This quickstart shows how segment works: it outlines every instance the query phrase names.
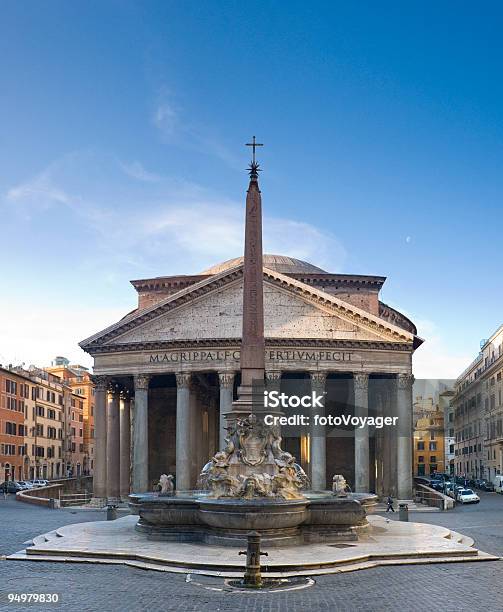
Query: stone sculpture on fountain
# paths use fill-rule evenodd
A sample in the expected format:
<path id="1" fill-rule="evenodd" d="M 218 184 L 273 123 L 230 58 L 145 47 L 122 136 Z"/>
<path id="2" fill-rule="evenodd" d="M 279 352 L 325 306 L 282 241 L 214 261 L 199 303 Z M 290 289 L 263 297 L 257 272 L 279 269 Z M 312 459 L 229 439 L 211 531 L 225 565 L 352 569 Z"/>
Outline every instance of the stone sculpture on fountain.
<path id="1" fill-rule="evenodd" d="M 303 469 L 295 462 L 295 458 L 289 453 L 281 449 L 281 437 L 277 428 L 273 426 L 267 426 L 253 414 L 245 418 L 238 418 L 234 426 L 229 427 L 225 449 L 219 452 L 204 466 L 198 481 L 200 487 L 208 490 L 211 498 L 234 497 L 249 499 L 256 497 L 291 499 L 303 499 L 302 489 L 307 488 L 309 481 Z"/>

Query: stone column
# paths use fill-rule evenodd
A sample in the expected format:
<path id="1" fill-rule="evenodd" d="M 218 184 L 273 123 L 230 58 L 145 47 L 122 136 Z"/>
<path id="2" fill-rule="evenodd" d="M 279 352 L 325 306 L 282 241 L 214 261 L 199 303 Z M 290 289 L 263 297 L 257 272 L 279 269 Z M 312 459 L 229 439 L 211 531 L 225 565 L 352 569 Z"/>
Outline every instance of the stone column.
<path id="1" fill-rule="evenodd" d="M 311 486 L 313 490 L 326 490 L 326 432 L 325 427 L 315 425 L 315 416 L 325 416 L 325 408 L 313 407 L 310 416 L 310 466 Z M 325 391 L 326 372 L 311 372 L 311 389 L 319 395 L 323 395 Z"/>
<path id="2" fill-rule="evenodd" d="M 117 386 L 112 386 L 108 394 L 107 413 L 107 492 L 108 502 L 117 503 L 120 497 L 120 436 L 119 413 L 119 390 Z"/>
<path id="3" fill-rule="evenodd" d="M 195 459 L 194 474 L 193 482 L 196 482 L 203 466 L 206 464 L 209 458 L 208 431 L 205 426 L 205 422 L 207 417 L 207 409 L 209 401 L 209 397 L 205 388 L 198 387 L 196 394 L 196 398 L 197 412 L 194 424 L 195 443 L 191 446 L 197 451 L 194 455 Z"/>
<path id="4" fill-rule="evenodd" d="M 389 495 L 395 499 L 397 496 L 397 446 L 398 428 L 394 427 L 384 427 L 384 495 Z M 397 390 L 397 380 L 395 378 L 387 380 L 386 391 L 383 396 L 384 404 L 384 416 L 397 416 L 396 394 Z"/>
<path id="5" fill-rule="evenodd" d="M 133 442 L 133 467 L 132 484 L 133 492 L 140 493 L 149 491 L 148 456 L 149 452 L 148 441 L 148 394 L 150 375 L 140 374 L 134 377 L 135 397 L 134 404 L 135 410 L 134 419 Z"/>
<path id="6" fill-rule="evenodd" d="M 219 410 L 219 449 L 222 450 L 225 445 L 225 439 L 227 435 L 225 414 L 231 411 L 232 407 L 234 381 L 235 373 L 227 371 L 225 372 L 219 372 L 220 397 Z"/>
<path id="7" fill-rule="evenodd" d="M 120 400 L 120 411 L 119 415 L 120 421 L 120 492 L 121 498 L 126 499 L 130 492 L 130 467 L 131 431 L 130 408 L 130 397 L 128 392 L 122 392 Z"/>
<path id="8" fill-rule="evenodd" d="M 355 459 L 355 492 L 369 492 L 369 448 L 368 425 L 362 428 L 356 427 L 354 431 Z M 364 373 L 354 373 L 354 408 L 355 412 L 354 416 L 361 417 L 368 417 L 368 374 Z"/>
<path id="9" fill-rule="evenodd" d="M 383 429 L 375 429 L 375 468 L 376 472 L 375 493 L 382 499 L 384 495 L 384 459 L 385 455 L 384 438 L 384 433 Z M 384 417 L 384 405 L 381 391 L 375 398 L 376 412 L 378 416 Z"/>
<path id="10" fill-rule="evenodd" d="M 217 420 L 216 399 L 213 395 L 209 398 L 208 409 L 208 451 L 209 457 L 213 457 L 218 450 L 217 445 Z"/>
<path id="11" fill-rule="evenodd" d="M 191 428 L 190 423 L 190 390 L 191 374 L 186 372 L 176 374 L 177 392 L 176 425 L 176 488 L 180 491 L 191 489 L 191 469 L 190 465 L 191 447 L 190 432 Z"/>
<path id="12" fill-rule="evenodd" d="M 191 484 L 190 489 L 195 488 L 196 483 L 201 461 L 202 453 L 201 444 L 202 446 L 202 420 L 201 415 L 202 411 L 198 397 L 197 388 L 194 386 L 189 388 L 189 430 L 190 466 L 190 480 Z"/>
<path id="13" fill-rule="evenodd" d="M 94 420 L 94 451 L 95 449 L 93 468 L 93 496 L 98 504 L 104 503 L 106 499 L 107 462 L 106 457 L 107 433 L 107 398 L 108 378 L 104 376 L 97 376 L 95 379 L 95 397 Z"/>
<path id="14" fill-rule="evenodd" d="M 412 392 L 413 378 L 412 374 L 399 374 L 397 378 L 397 407 L 398 425 L 397 432 L 398 436 L 397 443 L 397 468 L 398 490 L 398 498 L 402 500 L 408 500 L 412 499 L 412 443 L 413 439 L 412 416 Z"/>

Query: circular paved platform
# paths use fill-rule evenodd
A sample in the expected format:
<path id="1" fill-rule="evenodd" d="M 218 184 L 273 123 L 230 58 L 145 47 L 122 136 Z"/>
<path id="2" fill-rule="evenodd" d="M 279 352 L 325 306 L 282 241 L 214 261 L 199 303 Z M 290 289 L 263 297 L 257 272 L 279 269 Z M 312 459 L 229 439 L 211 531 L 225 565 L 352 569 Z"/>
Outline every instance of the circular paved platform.
<path id="1" fill-rule="evenodd" d="M 381 565 L 394 565 L 497 560 L 494 556 L 479 551 L 473 547 L 473 541 L 444 527 L 418 523 L 389 521 L 380 516 L 370 516 L 371 530 L 356 542 L 343 542 L 330 545 L 316 544 L 285 548 L 270 548 L 263 564 L 263 571 L 272 577 L 284 577 L 353 571 Z M 94 522 L 69 525 L 35 538 L 33 545 L 7 558 L 13 560 L 81 562 L 112 564 L 123 564 L 161 571 L 179 572 L 222 576 L 231 578 L 241 576 L 244 570 L 244 557 L 238 555 L 238 549 L 197 544 L 162 542 L 149 541 L 134 530 L 137 516 L 128 516 L 109 522 Z"/>

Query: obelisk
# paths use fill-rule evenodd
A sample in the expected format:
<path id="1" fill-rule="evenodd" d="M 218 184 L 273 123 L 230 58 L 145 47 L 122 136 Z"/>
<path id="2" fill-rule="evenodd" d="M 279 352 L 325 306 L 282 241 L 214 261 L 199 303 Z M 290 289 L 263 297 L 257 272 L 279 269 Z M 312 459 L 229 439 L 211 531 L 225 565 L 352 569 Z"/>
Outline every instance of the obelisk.
<path id="1" fill-rule="evenodd" d="M 246 200 L 244 261 L 243 268 L 243 297 L 242 340 L 240 356 L 241 384 L 238 390 L 238 399 L 233 403 L 231 412 L 226 416 L 227 421 L 231 421 L 242 414 L 259 413 L 263 411 L 264 404 L 263 397 L 265 362 L 263 284 L 262 221 L 262 209 L 261 194 L 258 182 L 259 165 L 255 158 L 255 147 L 261 145 L 256 143 L 253 136 L 253 156 L 249 168 L 250 180 Z"/>

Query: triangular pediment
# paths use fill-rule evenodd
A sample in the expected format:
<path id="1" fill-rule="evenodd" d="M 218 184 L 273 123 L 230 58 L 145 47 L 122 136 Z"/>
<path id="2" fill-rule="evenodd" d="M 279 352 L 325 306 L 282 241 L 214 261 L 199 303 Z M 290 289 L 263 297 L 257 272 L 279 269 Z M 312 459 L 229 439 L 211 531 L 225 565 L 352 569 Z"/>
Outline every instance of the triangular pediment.
<path id="1" fill-rule="evenodd" d="M 94 348 L 114 347 L 156 342 L 195 341 L 221 339 L 240 339 L 242 328 L 243 265 L 213 276 L 172 295 L 154 306 L 131 314 L 112 326 L 81 343 L 82 347 L 92 353 Z M 284 275 L 264 268 L 264 286 L 265 338 L 271 338 L 386 342 L 412 343 L 414 335 L 327 293 Z"/>

